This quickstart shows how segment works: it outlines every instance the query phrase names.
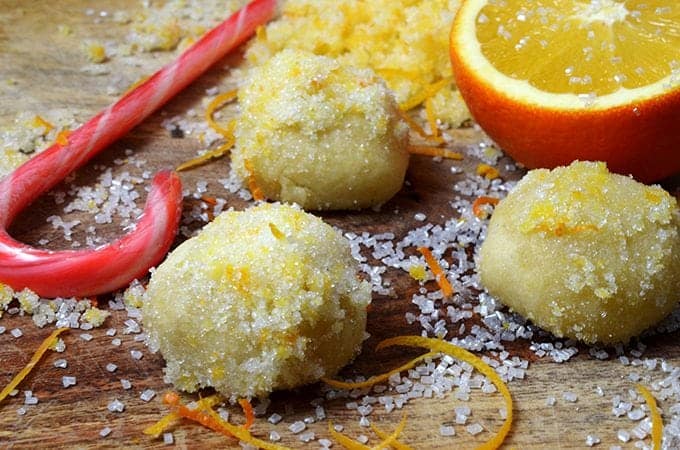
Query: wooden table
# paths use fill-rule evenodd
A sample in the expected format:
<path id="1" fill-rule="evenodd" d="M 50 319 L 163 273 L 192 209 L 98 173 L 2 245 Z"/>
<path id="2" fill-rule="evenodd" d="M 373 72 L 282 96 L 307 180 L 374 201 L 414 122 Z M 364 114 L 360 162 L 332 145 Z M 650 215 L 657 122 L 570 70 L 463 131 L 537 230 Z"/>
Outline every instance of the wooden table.
<path id="1" fill-rule="evenodd" d="M 81 331 L 75 329 L 63 336 L 68 348 L 62 355 L 50 351 L 35 371 L 20 386 L 21 391 L 30 390 L 41 400 L 37 406 L 26 406 L 26 415 L 16 414 L 23 405 L 23 391 L 0 404 L 0 448 L 49 447 L 164 447 L 163 441 L 147 438 L 141 431 L 159 418 L 164 411 L 159 395 L 170 387 L 162 381 L 162 357 L 150 354 L 131 334 L 122 334 L 126 313 L 114 310 L 104 327 L 89 332 L 94 338 L 89 343 L 80 338 Z M 41 1 L 0 0 L 0 124 L 8 125 L 20 111 L 40 112 L 63 106 L 82 122 L 116 98 L 107 92 L 107 85 L 125 86 L 152 72 L 173 56 L 168 53 L 145 54 L 135 59 L 138 65 L 130 65 L 117 57 L 103 65 L 109 73 L 97 76 L 80 70 L 88 64 L 80 42 L 93 37 L 100 41 L 121 39 L 128 29 L 106 20 L 99 24 L 84 9 L 97 11 L 133 10 L 139 7 L 137 1 Z M 644 382 L 661 379 L 663 373 L 624 366 L 617 359 L 598 361 L 588 356 L 586 348 L 564 365 L 538 358 L 528 349 L 530 342 L 518 342 L 508 348 L 511 354 L 532 360 L 525 380 L 509 383 L 515 402 L 515 421 L 506 448 L 583 448 L 589 433 L 601 438 L 600 449 L 618 444 L 635 448 L 617 441 L 616 430 L 632 428 L 632 421 L 611 415 L 611 397 L 618 393 L 625 396 L 634 386 L 628 374 L 639 371 Z M 348 231 L 393 232 L 399 237 L 418 225 L 413 214 L 424 211 L 432 222 L 441 223 L 450 216 L 451 187 L 459 175 L 451 174 L 451 164 L 473 170 L 477 161 L 469 156 L 462 162 L 438 162 L 426 157 L 414 157 L 407 177 L 410 185 L 380 211 L 324 214 L 325 220 Z M 139 174 L 140 169 L 113 164 L 115 159 L 125 159 L 125 148 L 133 148 L 135 157 L 145 159 L 149 170 L 170 166 L 194 156 L 200 145 L 195 139 L 174 139 L 160 125 L 163 119 L 199 105 L 205 90 L 223 79 L 226 65 L 239 62 L 236 56 L 215 68 L 114 146 L 78 173 L 76 182 L 83 185 L 95 183 L 99 164 Z M 344 374 L 375 374 L 401 363 L 418 352 L 395 350 L 373 353 L 374 344 L 383 338 L 404 334 L 420 334 L 419 326 L 405 323 L 405 312 L 417 312 L 409 300 L 419 285 L 403 271 L 388 271 L 386 277 L 399 295 L 395 298 L 375 296 L 369 316 L 368 330 L 372 337 L 367 341 L 364 352 Z M 462 404 L 448 397 L 414 401 L 405 408 L 409 419 L 402 440 L 418 448 L 472 448 L 490 436 L 488 432 L 473 437 L 456 425 L 456 437 L 440 437 L 440 425 L 453 423 L 453 407 Z M 27 361 L 51 328 L 37 329 L 28 317 L 5 314 L 0 323 L 7 331 L 0 335 L 0 385 L 4 385 Z M 279 425 L 284 444 L 300 448 L 318 448 L 318 444 L 304 444 L 285 430 L 289 424 L 314 414 L 309 402 L 319 393 L 318 387 L 274 394 L 269 411 L 284 414 L 284 423 Z M 11 230 L 18 239 L 34 244 L 44 237 L 51 238 L 50 249 L 69 245 L 45 220 L 49 215 L 61 212 L 50 197 L 39 201 L 19 218 Z M 217 180 L 226 176 L 229 161 L 222 160 L 181 175 L 186 186 L 193 188 L 198 180 L 208 180 L 211 194 L 224 197 L 238 210 L 247 204 L 223 190 Z M 176 445 L 185 448 L 238 446 L 236 442 L 186 422 L 173 430 Z M 472 421 L 481 423 L 487 430 L 497 430 L 501 423 L 498 414 L 501 396 L 474 394 L 470 402 L 473 412 Z M 372 444 L 378 442 L 368 429 L 358 427 L 358 414 L 345 408 L 346 399 L 326 403 L 328 418 L 345 426 L 347 435 L 370 435 Z M 680 347 L 676 343 L 678 332 L 647 339 L 645 358 L 664 358 L 674 365 L 680 364 Z M 480 138 L 474 128 L 455 130 L 456 147 L 463 151 Z M 386 429 L 393 429 L 400 415 L 374 412 L 371 419 Z M 253 428 L 256 435 L 266 437 L 272 426 L 262 417 Z M 126 404 L 124 413 L 108 412 L 107 405 L 116 398 Z M 112 346 L 105 330 L 117 328 L 122 347 Z M 309 426 L 320 437 L 328 437 L 326 421 Z M 141 391 L 152 388 L 160 394 L 148 403 L 140 399 Z M 77 384 L 65 390 L 61 384 L 63 375 L 77 376 Z M 578 402 L 565 402 L 560 395 L 564 390 L 578 394 Z M 121 230 L 114 224 L 103 230 L 108 237 L 116 236 Z M 62 357 L 69 361 L 66 369 L 55 368 L 52 363 Z M 58 24 L 68 25 L 74 31 L 68 35 L 58 32 Z M 18 326 L 24 335 L 16 340 L 8 331 Z M 144 351 L 142 360 L 132 359 L 130 350 Z M 121 388 L 120 378 L 131 380 L 131 390 Z M 92 223 L 92 216 L 73 214 L 85 223 Z M 113 431 L 104 439 L 98 435 L 105 426 Z M 545 406 L 548 396 L 556 396 L 555 406 Z M 119 366 L 113 373 L 105 368 L 109 362 Z M 677 194 L 678 181 L 666 184 Z M 604 390 L 605 396 L 595 394 L 598 386 Z M 240 413 L 232 408 L 237 421 Z"/>

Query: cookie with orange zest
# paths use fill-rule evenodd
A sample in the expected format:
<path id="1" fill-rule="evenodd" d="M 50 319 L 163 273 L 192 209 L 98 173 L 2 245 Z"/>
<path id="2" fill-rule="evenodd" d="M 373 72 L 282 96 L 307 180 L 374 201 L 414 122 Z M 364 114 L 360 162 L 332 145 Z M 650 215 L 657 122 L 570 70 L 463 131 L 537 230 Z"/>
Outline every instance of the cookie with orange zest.
<path id="1" fill-rule="evenodd" d="M 450 35 L 450 53 L 456 83 L 473 116 L 485 131 L 509 154 L 529 168 L 565 165 L 576 159 L 606 161 L 612 171 L 632 175 L 642 181 L 655 181 L 680 171 L 680 21 L 680 3 L 666 0 L 604 0 L 594 1 L 572 0 L 526 2 L 521 0 L 466 0 L 458 11 Z"/>

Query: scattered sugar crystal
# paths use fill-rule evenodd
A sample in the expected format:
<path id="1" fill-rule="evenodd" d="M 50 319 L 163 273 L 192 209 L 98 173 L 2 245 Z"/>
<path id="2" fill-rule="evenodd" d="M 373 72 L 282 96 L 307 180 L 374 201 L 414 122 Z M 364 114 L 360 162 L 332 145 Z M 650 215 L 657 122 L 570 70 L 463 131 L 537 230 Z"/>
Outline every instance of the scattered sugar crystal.
<path id="1" fill-rule="evenodd" d="M 0 326 L 0 334 L 2 334 L 6 331 L 6 327 L 2 326 Z"/>
<path id="2" fill-rule="evenodd" d="M 25 401 L 24 399 L 24 404 L 29 405 L 34 405 L 38 403 L 38 398 L 33 396 L 33 394 L 31 390 L 26 390 L 25 392 L 24 390 Z"/>
<path id="3" fill-rule="evenodd" d="M 115 328 L 109 328 L 108 330 L 107 328 L 106 334 L 107 336 L 112 337 L 116 335 L 117 331 Z"/>
<path id="4" fill-rule="evenodd" d="M 64 388 L 67 388 L 76 384 L 76 377 L 72 376 L 63 376 L 62 379 L 62 383 Z"/>
<path id="5" fill-rule="evenodd" d="M 282 420 L 282 416 L 276 413 L 274 413 L 268 418 L 268 422 L 272 423 L 273 424 L 277 424 Z"/>
<path id="6" fill-rule="evenodd" d="M 125 408 L 125 405 L 117 399 L 115 399 L 107 405 L 107 409 L 111 412 L 123 412 Z"/>
<path id="7" fill-rule="evenodd" d="M 321 445 L 322 449 L 326 449 L 331 447 L 333 445 L 332 441 L 331 441 L 327 439 L 323 438 L 318 440 L 319 445 Z"/>
<path id="8" fill-rule="evenodd" d="M 116 371 L 118 367 L 116 364 L 112 363 L 108 363 L 105 368 L 108 372 L 112 373 Z"/>
<path id="9" fill-rule="evenodd" d="M 427 216 L 423 213 L 417 213 L 414 215 L 414 219 L 421 222 L 426 220 Z"/>
<path id="10" fill-rule="evenodd" d="M 68 364 L 67 360 L 63 359 L 58 359 L 53 362 L 54 367 L 63 369 L 67 368 Z"/>
<path id="11" fill-rule="evenodd" d="M 478 423 L 474 423 L 467 426 L 465 428 L 468 433 L 472 435 L 476 435 L 480 433 L 484 430 L 482 426 Z"/>
<path id="12" fill-rule="evenodd" d="M 455 434 L 455 428 L 452 426 L 446 426 L 442 425 L 440 428 L 440 435 L 443 436 L 449 437 L 450 436 L 454 436 Z"/>
<path id="13" fill-rule="evenodd" d="M 145 389 L 141 394 L 139 398 L 145 402 L 148 402 L 153 399 L 156 395 L 156 391 L 152 389 Z"/>
<path id="14" fill-rule="evenodd" d="M 23 336 L 23 334 L 22 330 L 18 328 L 15 328 L 11 330 L 10 333 L 14 338 L 19 338 Z"/>
<path id="15" fill-rule="evenodd" d="M 563 398 L 565 401 L 572 402 L 572 403 L 577 401 L 578 399 L 578 397 L 576 393 L 570 391 L 566 391 L 564 392 L 563 393 Z"/>
<path id="16" fill-rule="evenodd" d="M 368 443 L 369 439 L 367 436 L 362 434 L 363 435 L 359 435 L 356 440 L 360 443 L 363 444 L 364 444 Z"/>
<path id="17" fill-rule="evenodd" d="M 617 437 L 621 442 L 625 443 L 629 442 L 631 437 L 629 432 L 623 429 L 619 429 L 617 432 Z"/>
<path id="18" fill-rule="evenodd" d="M 112 432 L 111 428 L 107 427 L 106 427 L 101 430 L 100 429 L 99 435 L 102 437 L 106 437 Z"/>
<path id="19" fill-rule="evenodd" d="M 550 397 L 547 397 L 545 402 L 546 406 L 554 406 L 556 403 L 556 398 L 552 396 L 548 396 Z"/>
<path id="20" fill-rule="evenodd" d="M 308 431 L 299 435 L 299 439 L 303 442 L 307 443 L 315 439 L 315 433 L 312 431 Z"/>
<path id="21" fill-rule="evenodd" d="M 143 356 L 143 354 L 141 351 L 137 350 L 131 350 L 130 353 L 132 358 L 136 360 L 141 360 Z"/>
<path id="22" fill-rule="evenodd" d="M 370 422 L 366 416 L 362 416 L 359 421 L 359 425 L 363 427 L 368 427 L 370 426 Z"/>
<path id="23" fill-rule="evenodd" d="M 627 417 L 631 420 L 636 421 L 640 420 L 645 417 L 645 413 L 642 409 L 638 408 L 636 408 L 631 410 L 627 413 Z"/>
<path id="24" fill-rule="evenodd" d="M 586 446 L 587 444 L 590 448 L 591 447 L 600 443 L 601 442 L 600 438 L 594 435 L 587 435 L 586 440 Z"/>
<path id="25" fill-rule="evenodd" d="M 269 439 L 270 441 L 277 442 L 281 440 L 281 437 L 279 433 L 273 430 L 271 432 L 270 430 Z"/>
<path id="26" fill-rule="evenodd" d="M 169 445 L 173 444 L 174 442 L 174 437 L 172 433 L 168 432 L 167 432 L 163 434 L 163 440 L 164 444 Z"/>
<path id="27" fill-rule="evenodd" d="M 338 432 L 342 432 L 344 430 L 344 426 L 340 424 L 337 424 L 333 426 L 334 430 Z"/>
<path id="28" fill-rule="evenodd" d="M 306 424 L 302 421 L 296 421 L 288 427 L 290 431 L 294 434 L 298 434 L 306 429 Z"/>
<path id="29" fill-rule="evenodd" d="M 126 379 L 121 379 L 120 382 L 122 386 L 123 389 L 127 390 L 131 389 L 132 385 L 130 381 Z"/>
<path id="30" fill-rule="evenodd" d="M 88 342 L 92 340 L 93 338 L 93 336 L 91 334 L 87 333 L 82 333 L 81 335 L 80 333 L 80 338 L 85 341 Z"/>
<path id="31" fill-rule="evenodd" d="M 17 409 L 17 414 L 21 416 L 25 415 L 27 411 L 24 407 L 21 407 Z"/>
<path id="32" fill-rule="evenodd" d="M 118 347 L 119 345 L 120 347 L 122 343 L 121 339 L 117 338 L 116 338 L 111 341 L 111 344 Z"/>

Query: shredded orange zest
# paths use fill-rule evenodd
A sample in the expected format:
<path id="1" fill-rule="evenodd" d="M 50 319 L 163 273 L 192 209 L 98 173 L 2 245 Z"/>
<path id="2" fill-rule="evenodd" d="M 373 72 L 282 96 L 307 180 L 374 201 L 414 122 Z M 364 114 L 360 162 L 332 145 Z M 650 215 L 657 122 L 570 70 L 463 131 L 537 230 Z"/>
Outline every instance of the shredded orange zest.
<path id="1" fill-rule="evenodd" d="M 371 422 L 370 426 L 374 433 L 379 437 L 384 440 L 388 439 L 389 434 L 379 428 L 372 423 Z M 404 444 L 399 441 L 395 439 L 390 445 L 397 450 L 413 450 L 409 445 Z"/>
<path id="2" fill-rule="evenodd" d="M 384 440 L 372 447 L 370 447 L 355 441 L 334 429 L 331 421 L 329 421 L 329 431 L 333 438 L 337 440 L 343 446 L 350 450 L 378 450 L 387 449 L 393 446 L 399 448 L 397 445 L 397 439 L 403 430 L 406 424 L 406 414 L 404 414 L 400 422 L 393 433 L 388 435 L 378 436 Z M 399 444 L 404 448 L 410 448 L 401 444 Z"/>
<path id="3" fill-rule="evenodd" d="M 154 424 L 143 430 L 144 434 L 157 438 L 176 422 L 182 418 L 182 416 L 174 411 L 167 414 Z M 213 395 L 199 400 L 197 408 L 204 409 L 211 408 L 222 400 L 218 395 Z M 163 398 L 163 403 L 172 406 L 176 406 L 179 402 L 180 399 L 178 394 L 174 392 L 167 392 Z"/>
<path id="4" fill-rule="evenodd" d="M 426 132 L 415 120 L 411 118 L 409 114 L 405 112 L 398 108 L 398 112 L 401 118 L 407 123 L 410 128 L 420 136 L 425 139 L 442 145 L 446 141 L 440 136 L 434 136 Z"/>
<path id="5" fill-rule="evenodd" d="M 213 429 L 223 434 L 230 433 L 236 438 L 243 442 L 247 443 L 259 448 L 266 450 L 291 450 L 287 447 L 270 443 L 256 438 L 247 430 L 240 426 L 234 425 L 224 420 L 212 409 L 208 409 L 207 412 L 213 423 L 218 425 L 220 429 Z"/>
<path id="6" fill-rule="evenodd" d="M 234 425 L 222 419 L 218 413 L 212 409 L 215 404 L 219 402 L 219 396 L 215 395 L 199 400 L 196 408 L 192 409 L 181 403 L 178 393 L 173 392 L 169 392 L 164 395 L 163 402 L 174 408 L 173 412 L 159 421 L 161 422 L 174 413 L 178 417 L 185 418 L 196 422 L 210 429 L 226 436 L 236 438 L 241 441 L 266 450 L 290 450 L 289 448 L 264 441 L 252 436 L 246 427 L 248 423 L 248 407 L 241 404 L 246 414 L 246 426 L 240 426 Z M 146 435 L 158 432 L 158 436 L 165 429 L 155 428 L 159 423 L 145 430 Z"/>
<path id="7" fill-rule="evenodd" d="M 487 364 L 478 357 L 470 352 L 464 349 L 442 340 L 417 336 L 400 336 L 388 339 L 379 343 L 376 348 L 376 351 L 387 347 L 399 345 L 426 348 L 430 350 L 447 354 L 471 365 L 478 371 L 485 376 L 494 384 L 505 400 L 506 414 L 506 418 L 503 424 L 499 430 L 493 437 L 477 448 L 477 450 L 493 450 L 500 447 L 511 428 L 513 419 L 513 403 L 511 394 L 507 386 L 493 368 Z"/>
<path id="8" fill-rule="evenodd" d="M 322 377 L 320 380 L 332 387 L 339 389 L 351 390 L 352 389 L 359 389 L 371 387 L 377 384 L 387 380 L 394 374 L 410 369 L 425 359 L 435 357 L 439 352 L 430 352 L 419 356 L 408 362 L 386 373 L 371 377 L 367 380 L 362 382 L 345 382 Z"/>
<path id="9" fill-rule="evenodd" d="M 344 447 L 349 450 L 369 450 L 371 448 L 354 440 L 335 430 L 333 426 L 332 421 L 329 421 L 329 432 L 333 438 L 338 442 Z"/>
<path id="10" fill-rule="evenodd" d="M 485 205 L 491 205 L 495 206 L 499 203 L 500 199 L 493 197 L 484 196 L 480 196 L 473 201 L 472 207 L 472 211 L 475 216 L 481 219 L 486 217 L 486 211 L 482 207 Z"/>
<path id="11" fill-rule="evenodd" d="M 423 146 L 411 145 L 408 147 L 409 153 L 434 157 L 438 157 L 455 160 L 460 160 L 465 159 L 461 153 L 452 151 L 447 149 L 437 147 Z"/>
<path id="12" fill-rule="evenodd" d="M 224 128 L 215 121 L 213 117 L 214 113 L 221 108 L 232 101 L 237 98 L 237 90 L 233 90 L 217 95 L 206 107 L 205 118 L 211 128 L 226 137 L 232 136 L 234 130 L 229 128 L 231 127 Z"/>
<path id="13" fill-rule="evenodd" d="M 477 174 L 491 180 L 495 179 L 500 177 L 500 172 L 495 168 L 487 164 L 481 163 L 476 168 Z"/>
<path id="14" fill-rule="evenodd" d="M 262 41 L 266 41 L 267 39 L 266 27 L 265 27 L 261 25 L 256 28 L 256 36 L 257 40 Z"/>
<path id="15" fill-rule="evenodd" d="M 269 225 L 270 230 L 275 238 L 279 240 L 283 239 L 286 237 L 284 233 L 273 223 L 270 222 Z"/>
<path id="16" fill-rule="evenodd" d="M 51 333 L 41 344 L 26 366 L 20 371 L 0 393 L 0 403 L 11 393 L 32 370 L 40 360 L 44 354 L 56 341 L 57 336 L 69 328 L 58 328 Z"/>
<path id="17" fill-rule="evenodd" d="M 663 422 L 655 399 L 653 395 L 646 387 L 641 384 L 637 384 L 636 387 L 645 400 L 647 405 L 650 410 L 650 415 L 652 423 L 652 427 L 651 434 L 652 438 L 653 450 L 661 450 L 662 446 L 663 426 Z"/>
<path id="18" fill-rule="evenodd" d="M 242 427 L 247 430 L 249 430 L 253 423 L 255 418 L 253 409 L 251 404 L 249 400 L 243 398 L 238 401 L 243 410 L 245 417 L 246 422 Z"/>
<path id="19" fill-rule="evenodd" d="M 55 126 L 37 114 L 33 119 L 32 123 L 34 127 L 39 128 L 41 127 L 45 129 L 43 135 L 48 133 L 50 131 L 55 128 Z"/>
<path id="20" fill-rule="evenodd" d="M 219 158 L 227 154 L 231 149 L 235 143 L 235 138 L 232 136 L 227 138 L 227 141 L 222 145 L 212 150 L 210 150 L 202 154 L 183 163 L 176 167 L 176 171 L 184 171 L 204 164 L 210 161 L 210 160 Z"/>
<path id="21" fill-rule="evenodd" d="M 427 99 L 434 96 L 438 91 L 452 83 L 452 77 L 446 77 L 423 88 L 420 92 L 404 102 L 399 105 L 403 111 L 408 111 L 414 108 L 422 103 Z"/>
<path id="22" fill-rule="evenodd" d="M 425 100 L 425 109 L 428 122 L 430 126 L 431 132 L 432 137 L 437 138 L 439 137 L 439 131 L 437 121 L 437 117 L 434 108 L 432 97 L 430 97 Z"/>
<path id="23" fill-rule="evenodd" d="M 179 414 L 175 412 L 170 412 L 164 416 L 154 424 L 144 429 L 143 432 L 145 434 L 157 438 L 164 432 L 177 421 L 182 418 Z"/>
<path id="24" fill-rule="evenodd" d="M 593 224 L 589 224 L 570 226 L 562 222 L 554 224 L 541 223 L 530 230 L 534 232 L 543 232 L 548 234 L 552 234 L 556 236 L 561 236 L 589 231 L 599 231 L 599 227 Z"/>
<path id="25" fill-rule="evenodd" d="M 201 201 L 202 201 L 209 205 L 214 206 L 218 203 L 217 202 L 216 198 L 209 196 L 204 195 L 200 197 Z"/>
<path id="26" fill-rule="evenodd" d="M 68 145 L 69 141 L 68 138 L 71 133 L 71 131 L 67 129 L 65 129 L 58 133 L 56 138 L 55 141 L 58 145 L 64 146 Z"/>
<path id="27" fill-rule="evenodd" d="M 424 257 L 426 262 L 430 269 L 433 273 L 437 282 L 445 297 L 451 297 L 454 292 L 452 287 L 439 263 L 434 257 L 428 247 L 420 247 L 417 249 Z"/>
<path id="28" fill-rule="evenodd" d="M 245 160 L 244 163 L 245 168 L 249 174 L 247 182 L 248 182 L 248 187 L 252 195 L 254 200 L 259 201 L 264 200 L 265 196 L 255 180 L 254 169 L 251 162 L 249 160 Z"/>

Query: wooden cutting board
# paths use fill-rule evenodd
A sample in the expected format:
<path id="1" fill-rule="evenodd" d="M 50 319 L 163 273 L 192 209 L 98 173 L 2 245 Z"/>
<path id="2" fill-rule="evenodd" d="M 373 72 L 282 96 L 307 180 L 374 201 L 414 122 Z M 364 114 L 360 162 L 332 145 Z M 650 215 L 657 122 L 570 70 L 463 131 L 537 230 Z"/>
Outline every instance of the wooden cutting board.
<path id="1" fill-rule="evenodd" d="M 130 334 L 122 334 L 126 313 L 114 311 L 104 327 L 89 332 L 94 338 L 87 343 L 76 329 L 63 336 L 68 349 L 62 354 L 50 352 L 20 387 L 21 393 L 0 403 L 0 448 L 58 447 L 81 448 L 99 447 L 151 448 L 165 445 L 142 434 L 143 429 L 161 417 L 165 410 L 159 395 L 170 388 L 162 380 L 163 359 L 150 353 Z M 96 24 L 95 17 L 101 11 L 138 10 L 138 1 L 45 1 L 0 0 L 0 125 L 8 125 L 20 111 L 40 112 L 64 107 L 82 122 L 117 98 L 108 92 L 108 86 L 127 86 L 171 59 L 170 53 L 147 54 L 133 59 L 134 65 L 116 57 L 103 65 L 107 73 L 97 76 L 82 70 L 88 63 L 80 43 L 94 37 L 101 42 L 121 40 L 128 27 L 108 21 Z M 622 365 L 618 360 L 598 361 L 587 356 L 587 348 L 564 365 L 535 357 L 524 341 L 508 346 L 511 354 L 532 360 L 525 380 L 509 383 L 515 402 L 515 421 L 506 448 L 584 448 L 589 433 L 601 439 L 600 449 L 613 445 L 634 446 L 617 441 L 616 430 L 633 428 L 633 421 L 611 415 L 611 398 L 635 388 L 629 374 L 639 372 L 644 383 L 664 377 L 661 372 Z M 413 214 L 423 211 L 432 223 L 443 223 L 451 214 L 452 186 L 461 176 L 450 171 L 452 164 L 472 171 L 478 161 L 468 156 L 463 162 L 438 162 L 426 157 L 414 157 L 407 175 L 408 185 L 379 212 L 370 211 L 323 214 L 325 220 L 347 231 L 392 232 L 398 237 L 419 225 Z M 113 161 L 126 158 L 125 149 L 134 148 L 136 158 L 146 159 L 149 171 L 172 166 L 195 155 L 200 145 L 195 139 L 174 139 L 160 126 L 163 119 L 195 107 L 201 111 L 200 99 L 240 57 L 228 58 L 114 146 L 79 172 L 75 181 L 83 185 L 95 183 L 98 165 L 111 166 L 116 174 L 126 170 L 139 175 L 140 169 Z M 406 324 L 404 313 L 417 311 L 409 302 L 418 284 L 404 272 L 388 271 L 385 277 L 395 288 L 396 298 L 375 296 L 369 315 L 368 331 L 371 335 L 361 356 L 343 373 L 373 375 L 402 363 L 419 352 L 399 349 L 375 353 L 371 350 L 379 340 L 396 335 L 420 333 L 419 326 Z M 453 408 L 462 404 L 451 396 L 414 401 L 405 407 L 409 418 L 402 440 L 418 448 L 473 448 L 490 436 L 488 431 L 473 437 L 457 424 L 455 437 L 440 437 L 439 426 L 453 424 Z M 5 314 L 0 323 L 7 331 L 0 335 L 0 385 L 4 385 L 22 368 L 51 328 L 38 329 L 28 317 Z M 284 414 L 284 423 L 277 426 L 286 445 L 298 448 L 319 448 L 317 443 L 305 444 L 286 431 L 289 424 L 314 414 L 310 402 L 319 394 L 318 386 L 291 392 L 274 393 L 269 411 Z M 42 199 L 22 215 L 12 228 L 14 237 L 34 245 L 43 237 L 51 238 L 50 248 L 64 248 L 68 245 L 45 219 L 51 215 L 63 213 L 50 198 Z M 216 180 L 227 176 L 227 159 L 181 174 L 184 185 L 193 189 L 199 180 L 209 181 L 209 194 L 225 198 L 237 209 L 243 209 L 247 203 L 226 192 Z M 184 422 L 173 429 L 175 444 L 181 448 L 238 447 L 237 442 Z M 474 412 L 470 420 L 493 432 L 501 425 L 497 409 L 502 406 L 499 395 L 474 394 L 469 404 Z M 328 418 L 344 426 L 349 436 L 370 435 L 370 445 L 378 442 L 369 430 L 359 426 L 357 412 L 348 410 L 343 399 L 326 403 Z M 646 339 L 645 358 L 663 358 L 675 365 L 680 364 L 680 346 L 676 344 L 678 333 Z M 481 137 L 473 128 L 454 130 L 455 148 L 462 151 Z M 384 429 L 392 430 L 401 416 L 377 411 L 370 417 Z M 16 413 L 23 405 L 24 390 L 31 390 L 39 399 L 38 405 L 26 406 L 26 415 Z M 264 418 L 258 420 L 252 431 L 265 439 L 273 427 Z M 309 426 L 319 438 L 328 436 L 326 420 Z M 108 412 L 107 405 L 116 398 L 126 405 L 123 413 Z M 115 348 L 105 330 L 115 328 L 123 345 Z M 140 399 L 141 391 L 152 388 L 160 394 L 147 403 Z M 62 386 L 62 375 L 76 376 L 77 384 L 65 390 Z M 563 391 L 575 392 L 579 399 L 573 403 L 562 400 Z M 55 368 L 53 362 L 61 357 L 69 361 L 66 369 Z M 111 239 L 120 232 L 116 224 L 105 229 Z M 14 339 L 8 330 L 20 327 L 24 336 Z M 141 361 L 131 358 L 131 349 L 144 352 Z M 93 217 L 75 214 L 71 216 L 92 224 Z M 132 389 L 122 390 L 120 379 L 130 380 Z M 554 406 L 546 406 L 546 399 L 552 395 L 558 400 Z M 58 25 L 70 26 L 71 34 L 60 33 Z M 98 433 L 107 426 L 112 431 L 105 439 Z M 678 193 L 677 179 L 665 186 Z M 110 362 L 118 366 L 112 373 L 105 368 Z M 232 408 L 236 421 L 241 413 Z M 595 393 L 600 386 L 605 396 Z M 90 7 L 95 15 L 84 13 Z"/>

